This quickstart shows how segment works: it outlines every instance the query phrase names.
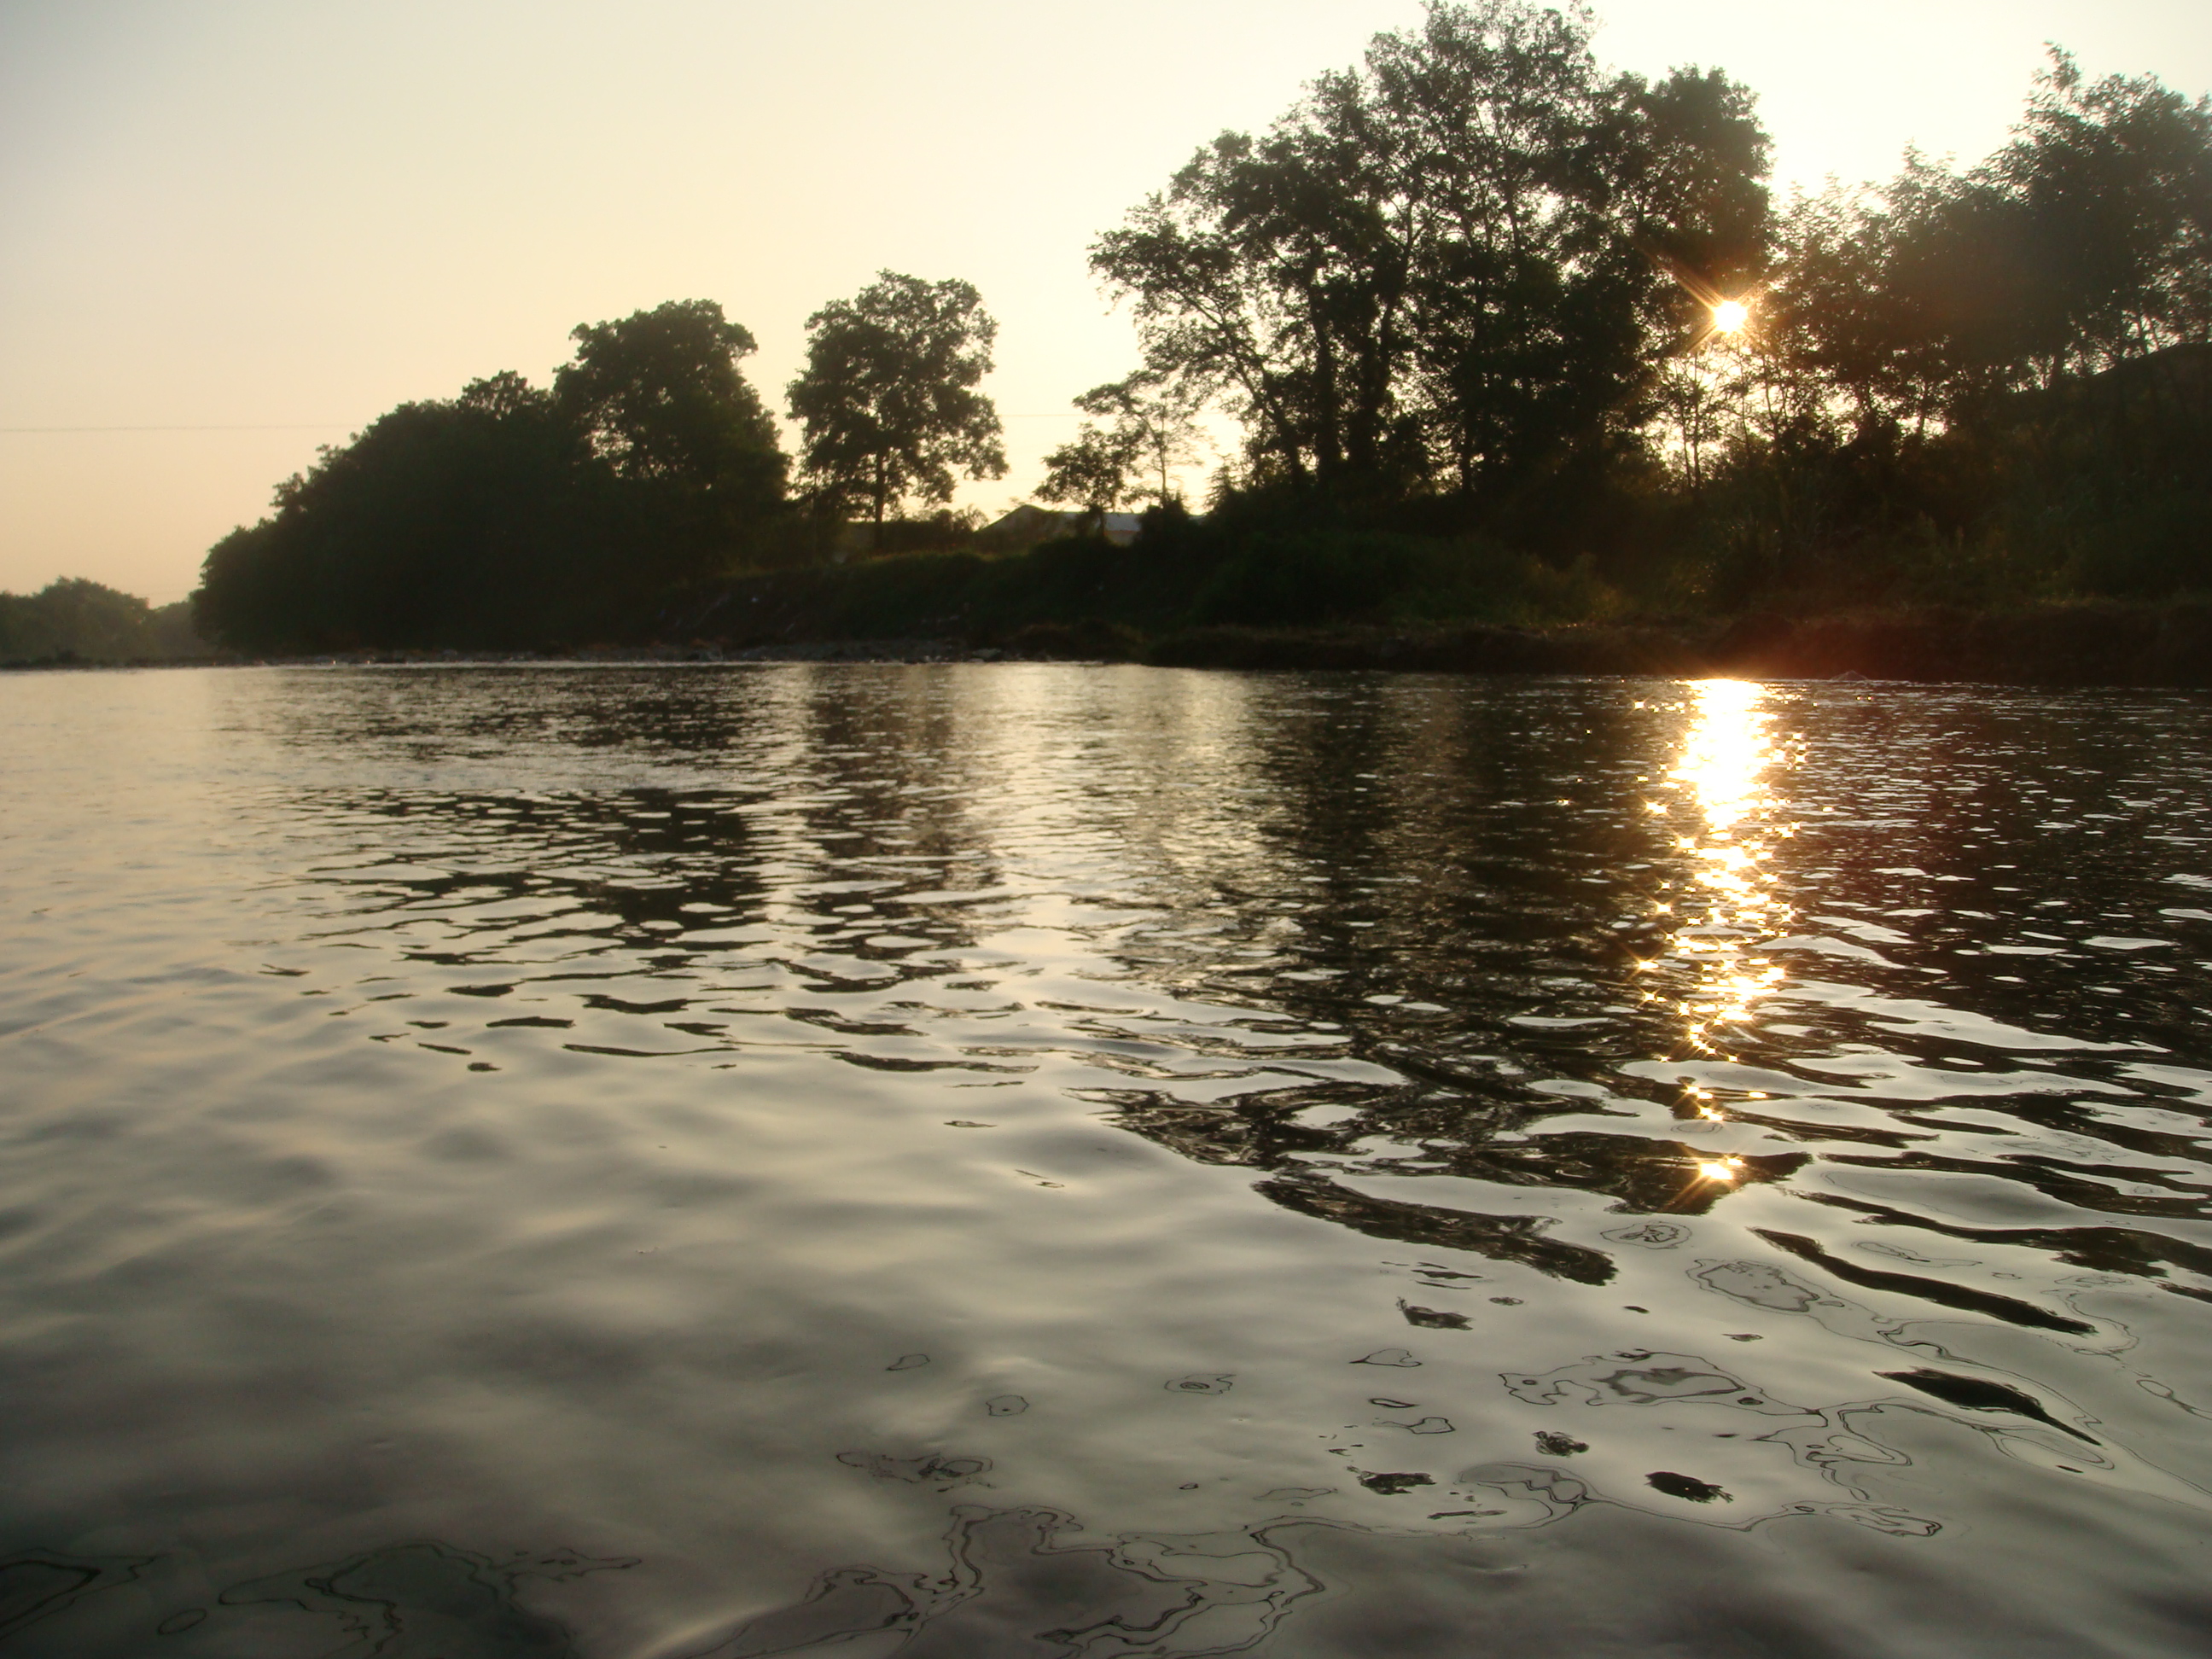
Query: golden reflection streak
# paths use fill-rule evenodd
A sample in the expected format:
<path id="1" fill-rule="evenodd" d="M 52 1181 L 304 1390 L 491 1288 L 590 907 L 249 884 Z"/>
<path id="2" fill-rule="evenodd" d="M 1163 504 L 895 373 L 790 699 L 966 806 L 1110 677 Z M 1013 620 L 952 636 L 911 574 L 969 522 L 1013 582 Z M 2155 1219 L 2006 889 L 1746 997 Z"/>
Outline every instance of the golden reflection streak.
<path id="1" fill-rule="evenodd" d="M 1656 907 L 1675 924 L 1662 955 L 1688 968 L 1691 977 L 1675 1005 L 1685 1026 L 1681 1052 L 1728 1060 L 1723 1035 L 1745 1024 L 1756 1004 L 1781 981 L 1781 967 L 1755 954 L 1759 942 L 1784 931 L 1792 912 L 1773 892 L 1771 861 L 1774 848 L 1797 828 L 1782 820 L 1785 805 L 1767 781 L 1787 758 L 1773 738 L 1765 687 L 1753 683 L 1716 678 L 1690 683 L 1692 719 L 1665 781 L 1675 790 L 1674 799 L 1649 802 L 1650 809 L 1685 825 L 1675 843 L 1691 860 L 1691 882 L 1673 903 Z M 1727 1182 L 1739 1179 L 1743 1160 L 1729 1156 L 1694 1160 L 1691 1182 Z M 1718 1124 L 1729 1117 L 1715 1088 L 1686 1081 L 1685 1093 L 1698 1118 Z"/>

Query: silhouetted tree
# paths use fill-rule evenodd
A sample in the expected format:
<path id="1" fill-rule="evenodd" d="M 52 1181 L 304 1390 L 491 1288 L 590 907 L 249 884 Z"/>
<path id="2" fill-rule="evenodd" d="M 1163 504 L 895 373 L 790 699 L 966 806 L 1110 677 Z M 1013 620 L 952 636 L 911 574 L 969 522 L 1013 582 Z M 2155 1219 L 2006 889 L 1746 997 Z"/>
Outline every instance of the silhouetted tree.
<path id="1" fill-rule="evenodd" d="M 1073 400 L 1079 410 L 1111 422 L 1085 421 L 1074 439 L 1046 455 L 1047 476 L 1036 492 L 1041 500 L 1082 507 L 1095 518 L 1149 498 L 1164 509 L 1174 500 L 1173 470 L 1197 460 L 1199 397 L 1188 386 L 1165 386 L 1141 373 L 1094 388 Z"/>
<path id="2" fill-rule="evenodd" d="M 1255 461 L 1339 492 L 1389 498 L 1441 487 L 1468 495 L 1499 492 L 1642 426 L 1644 390 L 1679 333 L 1685 301 L 1661 264 L 1692 264 L 1717 278 L 1756 264 L 1764 244 L 1765 143 L 1744 90 L 1717 74 L 1681 70 L 1661 83 L 1601 76 L 1589 53 L 1590 14 L 1507 0 L 1431 4 L 1419 30 L 1377 36 L 1360 68 L 1321 76 L 1303 101 L 1262 137 L 1224 133 L 1093 248 L 1093 266 L 1134 308 L 1151 374 L 1220 398 L 1246 423 Z"/>
<path id="3" fill-rule="evenodd" d="M 2212 582 L 2212 101 L 2185 99 L 2149 77 L 2087 80 L 2056 49 L 2007 143 L 1964 172 L 1913 154 L 1889 183 L 1800 196 L 1780 217 L 1772 277 L 1741 343 L 1720 355 L 1729 367 L 1679 368 L 1711 402 L 1674 401 L 1675 428 L 1728 427 L 1717 470 L 1699 465 L 1698 532 L 1712 555 L 1722 595 L 1794 592 L 1812 603 L 1925 593 L 1968 600 L 2075 592 L 2164 593 Z"/>
<path id="4" fill-rule="evenodd" d="M 1048 453 L 1044 458 L 1047 471 L 1036 493 L 1040 501 L 1080 507 L 1096 524 L 1108 514 L 1142 498 L 1146 458 L 1136 435 L 1125 430 L 1103 428 L 1086 421 L 1073 439 Z"/>
<path id="5" fill-rule="evenodd" d="M 750 331 L 727 319 L 715 301 L 672 301 L 617 322 L 577 326 L 575 359 L 556 374 L 551 398 L 561 416 L 583 434 L 592 452 L 627 483 L 649 486 L 686 506 L 702 527 L 732 536 L 757 523 L 782 501 L 787 465 L 769 415 L 737 365 L 757 349 Z M 503 384 L 496 396 L 512 395 Z"/>
<path id="6" fill-rule="evenodd" d="M 1005 476 L 1002 427 L 991 399 L 976 388 L 990 371 L 996 327 L 973 285 L 953 278 L 933 283 L 887 270 L 852 300 L 831 301 L 808 319 L 807 366 L 788 387 L 790 413 L 802 424 L 801 465 L 809 484 L 823 508 L 840 513 L 864 505 L 879 532 L 885 515 L 911 496 L 937 506 L 951 499 L 957 471 L 975 479 Z"/>
<path id="7" fill-rule="evenodd" d="M 1899 177 L 1882 188 L 1831 189 L 1796 203 L 1783 218 L 1782 256 L 1760 341 L 1767 386 L 1809 413 L 1821 404 L 1856 425 L 1888 419 L 1925 431 L 2008 393 L 2106 370 L 2169 348 L 2212 340 L 2212 100 L 2189 100 L 2148 77 L 2085 81 L 2071 58 L 2055 49 L 2009 141 L 1984 163 L 1962 173 L 1913 155 Z"/>
<path id="8" fill-rule="evenodd" d="M 546 394 L 520 386 L 519 376 L 473 384 L 458 400 L 403 404 L 277 489 L 272 516 L 226 537 L 210 551 L 194 599 L 196 623 L 204 635 L 236 648 L 261 651 L 386 646 L 448 647 L 533 643 L 556 623 L 589 562 L 589 498 L 592 461 L 578 433 L 558 416 Z"/>

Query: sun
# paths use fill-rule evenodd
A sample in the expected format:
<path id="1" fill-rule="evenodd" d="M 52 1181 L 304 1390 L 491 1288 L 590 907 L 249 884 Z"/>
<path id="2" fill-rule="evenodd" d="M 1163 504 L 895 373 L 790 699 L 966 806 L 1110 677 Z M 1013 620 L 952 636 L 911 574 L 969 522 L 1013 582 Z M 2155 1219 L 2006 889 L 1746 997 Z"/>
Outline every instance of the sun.
<path id="1" fill-rule="evenodd" d="M 1738 300 L 1723 300 L 1712 307 L 1712 325 L 1715 331 L 1723 334 L 1732 334 L 1741 331 L 1747 324 L 1749 313 L 1747 306 Z"/>

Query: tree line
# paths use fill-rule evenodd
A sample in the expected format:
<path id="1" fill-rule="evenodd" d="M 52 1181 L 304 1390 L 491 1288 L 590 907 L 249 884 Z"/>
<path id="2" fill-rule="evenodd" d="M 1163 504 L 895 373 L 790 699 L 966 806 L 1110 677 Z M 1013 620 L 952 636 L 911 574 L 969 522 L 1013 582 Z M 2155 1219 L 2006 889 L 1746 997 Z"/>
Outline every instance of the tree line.
<path id="1" fill-rule="evenodd" d="M 2006 145 L 1966 169 L 1912 156 L 1889 184 L 1774 199 L 1753 94 L 1718 70 L 1683 67 L 1656 78 L 1606 70 L 1592 53 L 1593 15 L 1517 0 L 1430 0 L 1418 25 L 1376 36 L 1358 65 L 1324 74 L 1264 133 L 1224 132 L 1091 246 L 1091 268 L 1137 325 L 1133 372 L 1075 400 L 1085 422 L 1047 460 L 1037 495 L 1094 515 L 1147 503 L 1188 586 L 1230 620 L 1279 621 L 1535 606 L 1552 614 L 2188 591 L 2212 586 L 2212 106 L 2145 77 L 2090 80 L 2056 53 Z M 194 611 L 208 636 L 247 649 L 392 645 L 520 646 L 652 633 L 697 613 L 685 598 L 734 573 L 817 563 L 852 546 L 854 520 L 873 550 L 957 538 L 957 483 L 1005 475 L 1001 425 L 985 392 L 997 331 L 972 284 L 890 273 L 808 319 L 805 366 L 787 390 L 795 457 L 741 369 L 754 339 L 710 301 L 685 301 L 574 330 L 575 354 L 542 389 L 510 373 L 393 411 L 278 489 L 271 515 L 210 550 Z M 1194 522 L 1174 488 L 1212 410 L 1242 434 Z"/>

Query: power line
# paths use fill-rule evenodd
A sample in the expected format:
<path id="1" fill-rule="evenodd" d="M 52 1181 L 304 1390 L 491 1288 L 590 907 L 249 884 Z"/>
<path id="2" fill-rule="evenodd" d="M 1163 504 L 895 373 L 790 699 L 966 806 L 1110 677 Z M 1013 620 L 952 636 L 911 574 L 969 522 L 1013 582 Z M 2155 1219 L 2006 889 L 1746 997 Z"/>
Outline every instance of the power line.
<path id="1" fill-rule="evenodd" d="M 0 426 L 0 434 L 304 431 L 346 429 L 349 422 L 119 425 L 43 425 Z M 1078 419 L 1079 414 L 1073 411 L 1002 411 L 1003 418 Z"/>
<path id="2" fill-rule="evenodd" d="M 265 424 L 131 425 L 75 426 L 0 426 L 0 434 L 223 432 L 343 430 L 348 422 L 319 422 L 313 423 Z"/>

